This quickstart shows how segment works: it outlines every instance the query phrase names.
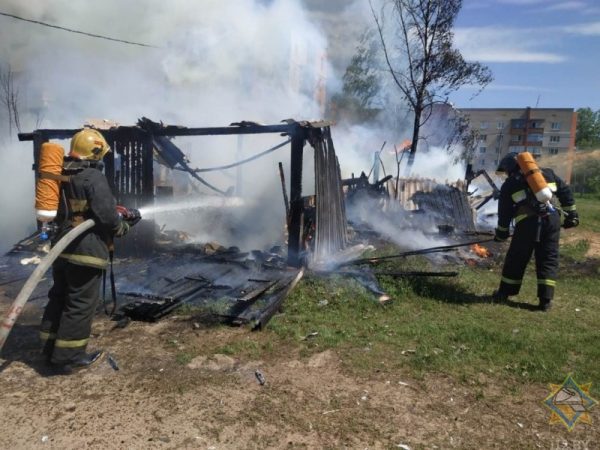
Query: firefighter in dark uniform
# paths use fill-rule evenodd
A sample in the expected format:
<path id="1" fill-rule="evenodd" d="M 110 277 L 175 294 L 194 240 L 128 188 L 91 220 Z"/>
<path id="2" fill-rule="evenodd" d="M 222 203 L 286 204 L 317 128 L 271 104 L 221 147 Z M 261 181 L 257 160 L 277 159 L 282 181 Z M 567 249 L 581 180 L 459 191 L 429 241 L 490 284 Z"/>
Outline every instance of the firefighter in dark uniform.
<path id="1" fill-rule="evenodd" d="M 66 373 L 88 366 L 100 358 L 102 350 L 87 354 L 86 349 L 90 336 L 93 317 L 99 301 L 101 280 L 109 261 L 109 247 L 114 236 L 124 236 L 129 228 L 140 220 L 139 212 L 133 210 L 123 219 L 116 210 L 116 202 L 103 171 L 102 159 L 110 149 L 105 139 L 97 130 L 83 129 L 72 137 L 69 156 L 65 160 L 61 185 L 61 201 L 56 219 L 59 229 L 53 243 L 57 241 L 72 228 L 91 218 L 95 220 L 95 226 L 74 240 L 57 259 L 53 266 L 53 285 L 49 293 L 49 300 L 42 319 L 40 335 L 45 344 L 43 351 L 49 363 L 56 369 Z"/>
<path id="2" fill-rule="evenodd" d="M 497 171 L 508 176 L 502 186 L 498 206 L 498 225 L 495 232 L 495 239 L 500 242 L 509 238 L 509 224 L 514 218 L 514 233 L 505 260 L 499 288 L 493 295 L 495 301 L 504 302 L 510 296 L 517 295 L 520 290 L 525 269 L 534 252 L 535 256 L 537 281 L 537 294 L 539 301 L 539 309 L 546 312 L 550 309 L 555 289 L 559 258 L 560 215 L 556 206 L 542 203 L 536 199 L 518 165 L 515 153 L 510 153 L 500 161 Z M 541 167 L 541 171 L 553 194 L 553 200 L 557 197 L 565 216 L 563 228 L 577 227 L 579 220 L 575 204 L 570 188 L 550 169 Z"/>

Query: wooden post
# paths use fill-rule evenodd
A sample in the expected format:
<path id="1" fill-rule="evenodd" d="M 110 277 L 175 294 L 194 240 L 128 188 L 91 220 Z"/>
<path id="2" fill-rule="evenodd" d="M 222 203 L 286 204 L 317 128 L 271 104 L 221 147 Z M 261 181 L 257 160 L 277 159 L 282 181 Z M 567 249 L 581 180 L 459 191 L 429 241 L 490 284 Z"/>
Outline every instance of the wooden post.
<path id="1" fill-rule="evenodd" d="M 241 165 L 236 167 L 236 183 L 235 192 L 236 196 L 241 197 L 243 188 L 242 189 L 243 181 L 243 170 Z M 240 134 L 237 138 L 236 160 L 240 162 L 243 158 L 243 143 L 244 137 Z"/>
<path id="2" fill-rule="evenodd" d="M 115 183 L 115 143 L 114 139 L 112 139 L 105 137 L 109 143 L 111 150 L 103 159 L 105 168 L 104 172 L 110 187 L 114 196 L 115 188 L 116 188 Z"/>
<path id="3" fill-rule="evenodd" d="M 278 164 L 281 183 L 284 203 L 286 215 L 286 224 L 289 222 L 290 210 L 289 200 L 287 192 L 287 188 L 286 186 L 284 170 L 282 162 L 279 162 Z"/>
<path id="4" fill-rule="evenodd" d="M 288 230 L 288 265 L 299 268 L 302 264 L 301 259 L 301 242 L 303 206 L 302 193 L 302 179 L 303 149 L 305 141 L 305 130 L 299 126 L 295 126 L 291 134 L 292 141 L 291 146 L 290 187 L 290 222 Z"/>

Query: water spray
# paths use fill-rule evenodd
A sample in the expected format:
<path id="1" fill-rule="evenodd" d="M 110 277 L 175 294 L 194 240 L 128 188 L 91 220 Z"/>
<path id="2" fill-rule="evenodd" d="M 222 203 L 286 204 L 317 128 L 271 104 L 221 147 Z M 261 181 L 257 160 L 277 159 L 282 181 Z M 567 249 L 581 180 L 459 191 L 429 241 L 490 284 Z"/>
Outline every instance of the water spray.
<path id="1" fill-rule="evenodd" d="M 243 206 L 245 204 L 244 200 L 239 197 L 214 197 L 206 197 L 195 200 L 188 200 L 181 202 L 159 204 L 159 205 L 143 207 L 139 210 L 143 217 L 144 216 L 153 215 L 162 213 L 182 211 L 185 210 L 209 208 L 231 208 Z"/>

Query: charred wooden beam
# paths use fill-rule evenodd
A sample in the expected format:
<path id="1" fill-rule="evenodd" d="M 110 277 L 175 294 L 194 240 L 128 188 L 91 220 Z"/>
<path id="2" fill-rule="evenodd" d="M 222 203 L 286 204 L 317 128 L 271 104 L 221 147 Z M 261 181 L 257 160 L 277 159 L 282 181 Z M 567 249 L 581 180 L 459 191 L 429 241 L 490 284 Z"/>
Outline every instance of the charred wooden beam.
<path id="1" fill-rule="evenodd" d="M 284 172 L 283 165 L 280 161 L 278 164 L 280 176 L 280 178 L 282 186 L 282 190 L 286 215 L 286 222 L 289 222 L 290 211 L 290 207 L 289 202 L 287 191 Z"/>
<path id="2" fill-rule="evenodd" d="M 281 307 L 284 301 L 302 278 L 304 274 L 304 269 L 301 269 L 292 279 L 287 281 L 287 285 L 282 281 L 280 282 L 283 286 L 282 290 L 275 294 L 275 298 L 269 304 L 253 321 L 253 329 L 262 329 L 272 317 Z"/>
<path id="3" fill-rule="evenodd" d="M 429 271 L 377 271 L 373 273 L 372 271 L 373 275 L 378 275 L 396 277 L 454 277 L 458 276 L 458 272 L 454 271 L 431 272 Z"/>
<path id="4" fill-rule="evenodd" d="M 290 124 L 264 125 L 233 126 L 223 127 L 192 128 L 173 126 L 166 126 L 151 132 L 155 136 L 167 136 L 171 137 L 182 136 L 234 135 L 255 134 L 281 133 L 286 134 L 292 133 L 299 125 L 295 123 Z M 19 133 L 18 137 L 20 141 L 31 141 L 35 139 L 36 135 L 44 139 L 69 139 L 76 133 L 82 129 L 41 129 L 28 133 Z M 137 127 L 121 127 L 118 129 L 133 129 L 143 131 Z M 106 130 L 99 130 L 105 134 Z"/>
<path id="5" fill-rule="evenodd" d="M 255 300 L 272 287 L 278 282 L 274 281 L 257 288 L 236 299 L 239 302 L 250 302 Z"/>
<path id="6" fill-rule="evenodd" d="M 290 197 L 290 214 L 288 232 L 288 265 L 299 268 L 302 264 L 301 259 L 301 241 L 303 204 L 302 195 L 302 178 L 303 150 L 305 142 L 305 133 L 300 127 L 296 127 L 292 135 L 291 152 Z"/>

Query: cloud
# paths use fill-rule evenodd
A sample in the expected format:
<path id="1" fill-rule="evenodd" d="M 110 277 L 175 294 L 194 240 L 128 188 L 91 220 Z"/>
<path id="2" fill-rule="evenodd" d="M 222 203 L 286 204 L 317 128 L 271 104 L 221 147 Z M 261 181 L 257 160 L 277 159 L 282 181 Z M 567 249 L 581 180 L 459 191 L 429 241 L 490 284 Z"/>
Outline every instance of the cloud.
<path id="1" fill-rule="evenodd" d="M 502 84 L 496 84 L 494 83 L 489 86 L 486 89 L 498 91 L 513 91 L 536 92 L 553 92 L 554 90 L 549 88 L 545 88 L 538 86 L 524 85 Z"/>
<path id="2" fill-rule="evenodd" d="M 513 29 L 490 27 L 470 27 L 468 28 L 456 28 L 455 33 L 455 43 L 467 60 L 475 60 L 487 63 L 559 63 L 567 60 L 564 56 L 557 53 L 549 52 L 539 48 L 545 42 L 535 36 L 540 30 L 522 29 Z"/>
<path id="3" fill-rule="evenodd" d="M 561 2 L 551 5 L 546 8 L 546 11 L 564 11 L 581 10 L 586 9 L 587 5 L 584 1 L 576 0 L 567 1 Z"/>
<path id="4" fill-rule="evenodd" d="M 588 0 L 479 0 L 475 2 L 468 2 L 464 5 L 464 9 L 470 10 L 483 9 L 494 7 L 520 8 L 519 11 L 524 11 L 529 14 L 539 14 L 539 12 L 553 12 L 570 11 L 579 13 L 587 16 L 600 13 L 600 8 L 591 5 L 595 2 L 590 3 Z"/>
<path id="5" fill-rule="evenodd" d="M 559 27 L 559 30 L 565 33 L 578 35 L 589 36 L 600 36 L 600 20 L 595 22 L 583 23 L 565 26 Z"/>
<path id="6" fill-rule="evenodd" d="M 526 92 L 554 92 L 553 89 L 546 88 L 538 86 L 527 85 L 505 84 L 498 84 L 493 82 L 485 88 L 488 91 Z M 480 86 L 472 85 L 464 86 L 463 85 L 463 89 L 476 90 L 480 89 Z"/>
<path id="7" fill-rule="evenodd" d="M 507 4 L 521 6 L 534 5 L 543 3 L 547 3 L 547 0 L 497 0 L 497 2 L 503 4 Z"/>

